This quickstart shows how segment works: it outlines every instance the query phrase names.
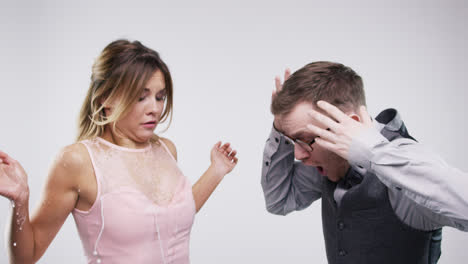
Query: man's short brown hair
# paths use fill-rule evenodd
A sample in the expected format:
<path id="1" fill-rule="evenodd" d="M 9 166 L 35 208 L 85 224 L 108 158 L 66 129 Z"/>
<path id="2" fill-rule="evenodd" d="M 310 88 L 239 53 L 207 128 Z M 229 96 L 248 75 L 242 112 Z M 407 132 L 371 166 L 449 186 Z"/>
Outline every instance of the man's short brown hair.
<path id="1" fill-rule="evenodd" d="M 285 82 L 281 90 L 275 97 L 272 102 L 271 109 L 272 115 L 284 115 L 289 114 L 298 103 L 305 102 L 309 102 L 315 105 L 317 101 L 322 100 L 326 101 L 338 107 L 343 111 L 355 110 L 361 105 L 366 105 L 362 78 L 352 69 L 342 64 L 324 61 L 319 61 L 308 64 L 291 75 Z"/>

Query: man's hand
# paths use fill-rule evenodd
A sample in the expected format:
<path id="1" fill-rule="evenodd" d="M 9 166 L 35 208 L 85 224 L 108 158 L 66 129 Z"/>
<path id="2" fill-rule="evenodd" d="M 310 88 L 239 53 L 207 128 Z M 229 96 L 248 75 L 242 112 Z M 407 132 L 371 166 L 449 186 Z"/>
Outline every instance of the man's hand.
<path id="1" fill-rule="evenodd" d="M 364 131 L 372 127 L 372 121 L 365 107 L 366 106 L 360 106 L 358 115 L 348 116 L 336 107 L 324 101 L 317 102 L 317 106 L 325 112 L 328 116 L 322 114 L 317 111 L 312 110 L 309 114 L 319 124 L 323 127 L 329 128 L 329 130 L 310 124 L 308 124 L 306 128 L 318 136 L 315 141 L 318 145 L 335 153 L 348 161 L 348 154 L 352 141 Z"/>
<path id="2" fill-rule="evenodd" d="M 281 82 L 281 80 L 280 76 L 275 76 L 275 89 L 273 89 L 272 94 L 272 101 L 273 101 L 277 94 L 282 90 L 283 84 L 289 78 L 291 74 L 291 71 L 288 67 L 285 71 L 284 76 L 284 82 Z M 274 121 L 274 126 L 277 130 L 280 129 L 280 125 L 276 117 Z"/>

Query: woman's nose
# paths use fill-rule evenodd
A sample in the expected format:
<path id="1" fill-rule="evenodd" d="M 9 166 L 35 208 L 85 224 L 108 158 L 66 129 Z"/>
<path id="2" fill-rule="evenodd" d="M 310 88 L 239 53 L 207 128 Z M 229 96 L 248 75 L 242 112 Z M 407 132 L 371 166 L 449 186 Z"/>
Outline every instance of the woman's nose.
<path id="1" fill-rule="evenodd" d="M 153 101 L 152 99 L 150 105 L 148 109 L 148 114 L 157 114 L 161 111 L 161 107 L 157 100 L 155 98 Z"/>

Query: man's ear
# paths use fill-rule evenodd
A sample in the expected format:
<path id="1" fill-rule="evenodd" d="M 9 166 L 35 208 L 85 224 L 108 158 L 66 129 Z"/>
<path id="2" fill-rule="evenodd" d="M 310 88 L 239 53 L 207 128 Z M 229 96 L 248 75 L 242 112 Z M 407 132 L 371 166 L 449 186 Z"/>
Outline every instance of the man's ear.
<path id="1" fill-rule="evenodd" d="M 351 118 L 358 122 L 361 122 L 361 120 L 360 116 L 355 113 L 353 113 L 349 115 L 350 117 Z"/>

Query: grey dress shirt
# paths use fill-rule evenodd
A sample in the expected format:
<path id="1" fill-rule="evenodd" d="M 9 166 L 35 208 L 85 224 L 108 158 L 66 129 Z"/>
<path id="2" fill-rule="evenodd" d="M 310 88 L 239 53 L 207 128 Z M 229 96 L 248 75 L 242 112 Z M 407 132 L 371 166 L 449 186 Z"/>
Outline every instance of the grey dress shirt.
<path id="1" fill-rule="evenodd" d="M 393 209 L 398 218 L 411 227 L 421 230 L 433 230 L 445 226 L 450 226 L 463 231 L 468 231 L 468 174 L 450 166 L 441 158 L 421 144 L 410 139 L 400 138 L 389 142 L 380 132 L 384 125 L 388 129 L 396 131 L 400 128 L 402 122 L 398 114 L 393 121 L 385 125 L 374 120 L 374 128 L 369 129 L 353 140 L 349 153 L 349 164 L 364 176 L 366 170 L 376 175 L 381 182 L 387 186 L 389 198 Z M 294 159 L 294 146 L 284 139 L 281 134 L 273 128 L 265 146 L 263 157 L 262 177 L 261 181 L 268 211 L 275 214 L 285 215 L 295 210 L 302 210 L 321 197 L 322 177 L 314 167 L 308 166 Z M 348 188 L 339 182 L 334 194 L 335 199 L 338 204 Z"/>

